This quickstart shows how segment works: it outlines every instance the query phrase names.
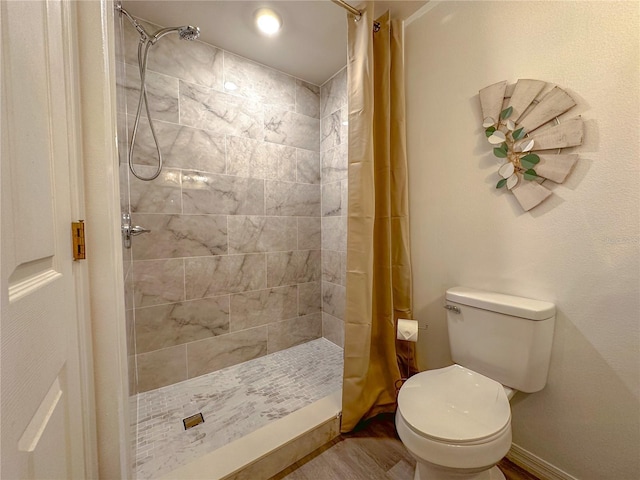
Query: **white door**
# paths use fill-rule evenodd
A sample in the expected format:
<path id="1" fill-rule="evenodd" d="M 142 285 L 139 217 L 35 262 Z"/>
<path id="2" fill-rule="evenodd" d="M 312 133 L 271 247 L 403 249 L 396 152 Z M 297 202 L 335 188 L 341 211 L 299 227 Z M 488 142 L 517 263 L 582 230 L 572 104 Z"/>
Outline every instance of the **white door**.
<path id="1" fill-rule="evenodd" d="M 75 92 L 71 91 L 75 82 L 72 4 L 65 1 L 10 1 L 0 0 L 1 122 L 1 312 L 0 335 L 1 346 L 0 405 L 1 436 L 0 479 L 7 480 L 30 478 L 72 479 L 85 477 L 83 427 L 79 360 L 78 317 L 74 273 L 79 266 L 72 263 L 71 213 L 77 210 L 72 190 L 70 166 L 77 165 Z"/>

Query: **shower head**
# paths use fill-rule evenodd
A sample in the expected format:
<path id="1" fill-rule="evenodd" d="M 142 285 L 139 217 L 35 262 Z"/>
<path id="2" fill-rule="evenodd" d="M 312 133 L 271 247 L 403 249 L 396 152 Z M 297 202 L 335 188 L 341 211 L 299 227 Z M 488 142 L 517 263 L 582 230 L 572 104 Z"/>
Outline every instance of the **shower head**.
<path id="1" fill-rule="evenodd" d="M 169 33 L 173 32 L 177 32 L 181 39 L 192 41 L 198 39 L 200 35 L 200 28 L 189 25 L 185 26 L 163 28 L 157 31 L 153 35 L 149 35 L 142 25 L 137 22 L 122 6 L 120 2 L 116 2 L 115 9 L 125 16 L 133 25 L 141 36 L 141 41 L 145 42 L 149 40 L 153 46 L 160 38 Z"/>
<path id="2" fill-rule="evenodd" d="M 199 27 L 195 27 L 190 25 L 186 26 L 179 27 L 178 32 L 181 39 L 186 40 L 192 41 L 198 39 L 200 35 L 200 31 Z"/>
<path id="3" fill-rule="evenodd" d="M 192 41 L 198 38 L 200 34 L 200 30 L 198 27 L 190 26 L 182 26 L 178 27 L 170 27 L 161 29 L 154 33 L 150 41 L 153 45 L 161 38 L 165 35 L 173 32 L 177 32 L 182 40 L 187 40 Z"/>

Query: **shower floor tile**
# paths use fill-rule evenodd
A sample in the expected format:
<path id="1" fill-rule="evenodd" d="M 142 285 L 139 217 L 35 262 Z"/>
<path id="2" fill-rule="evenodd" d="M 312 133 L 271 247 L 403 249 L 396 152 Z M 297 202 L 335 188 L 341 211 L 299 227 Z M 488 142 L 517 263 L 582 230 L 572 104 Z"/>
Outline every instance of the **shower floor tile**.
<path id="1" fill-rule="evenodd" d="M 132 408 L 138 408 L 138 422 L 132 433 L 136 439 L 134 470 L 136 479 L 155 479 L 188 462 L 193 459 L 229 443 L 273 421 L 281 418 L 342 388 L 343 350 L 328 340 L 322 338 L 176 384 L 136 395 L 132 399 Z M 202 411 L 204 423 L 185 431 L 182 419 Z"/>

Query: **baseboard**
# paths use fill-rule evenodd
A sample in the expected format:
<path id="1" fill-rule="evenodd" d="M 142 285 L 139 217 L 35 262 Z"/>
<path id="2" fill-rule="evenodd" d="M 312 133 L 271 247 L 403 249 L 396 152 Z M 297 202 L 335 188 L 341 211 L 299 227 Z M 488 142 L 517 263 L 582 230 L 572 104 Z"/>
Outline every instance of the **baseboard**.
<path id="1" fill-rule="evenodd" d="M 577 478 L 567 473 L 530 452 L 513 443 L 507 457 L 509 460 L 537 477 L 541 480 L 578 480 Z"/>

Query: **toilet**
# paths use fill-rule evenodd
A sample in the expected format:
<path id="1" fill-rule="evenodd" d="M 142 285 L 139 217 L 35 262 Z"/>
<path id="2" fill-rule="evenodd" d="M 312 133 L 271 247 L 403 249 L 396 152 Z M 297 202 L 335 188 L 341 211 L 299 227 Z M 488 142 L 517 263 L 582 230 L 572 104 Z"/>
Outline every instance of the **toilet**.
<path id="1" fill-rule="evenodd" d="M 398 434 L 404 445 L 417 462 L 414 480 L 505 480 L 504 474 L 495 466 L 509 451 L 511 444 L 511 414 L 509 401 L 517 391 L 531 393 L 541 390 L 546 385 L 555 320 L 555 304 L 547 302 L 463 287 L 455 287 L 446 291 L 447 322 L 453 365 L 416 374 L 407 380 L 400 390 L 395 421 Z"/>

